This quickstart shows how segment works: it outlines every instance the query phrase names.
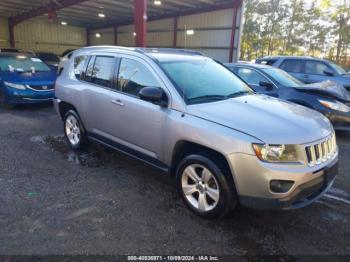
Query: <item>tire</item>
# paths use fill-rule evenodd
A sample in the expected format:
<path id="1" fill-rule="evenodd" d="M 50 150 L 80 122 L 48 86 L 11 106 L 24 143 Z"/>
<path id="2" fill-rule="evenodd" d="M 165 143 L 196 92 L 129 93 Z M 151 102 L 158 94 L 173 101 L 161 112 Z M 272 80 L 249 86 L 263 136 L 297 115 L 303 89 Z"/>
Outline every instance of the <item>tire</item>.
<path id="1" fill-rule="evenodd" d="M 72 149 L 76 151 L 85 149 L 87 147 L 88 143 L 88 139 L 86 131 L 78 114 L 73 110 L 69 110 L 65 115 L 64 120 L 64 133 L 69 145 Z"/>
<path id="2" fill-rule="evenodd" d="M 5 109 L 12 109 L 14 106 L 10 104 L 9 105 L 6 101 L 6 97 L 4 93 L 0 92 L 0 106 Z"/>
<path id="3" fill-rule="evenodd" d="M 188 208 L 196 214 L 204 218 L 214 219 L 223 217 L 232 211 L 237 206 L 238 200 L 237 195 L 233 181 L 227 177 L 232 175 L 220 161 L 220 160 L 214 158 L 208 154 L 208 156 L 204 154 L 196 154 L 185 157 L 178 166 L 176 174 L 177 186 L 179 192 L 184 202 Z"/>

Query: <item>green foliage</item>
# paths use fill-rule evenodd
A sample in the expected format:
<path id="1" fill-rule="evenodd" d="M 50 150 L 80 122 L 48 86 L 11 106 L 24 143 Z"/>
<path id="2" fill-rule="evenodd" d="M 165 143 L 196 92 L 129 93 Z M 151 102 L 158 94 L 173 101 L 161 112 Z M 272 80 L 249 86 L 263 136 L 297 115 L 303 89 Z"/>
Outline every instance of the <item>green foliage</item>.
<path id="1" fill-rule="evenodd" d="M 345 66 L 350 67 L 350 0 L 263 0 L 245 0 L 245 6 L 244 25 L 241 48 L 241 60 L 252 60 L 265 55 L 308 55 L 329 58 Z"/>

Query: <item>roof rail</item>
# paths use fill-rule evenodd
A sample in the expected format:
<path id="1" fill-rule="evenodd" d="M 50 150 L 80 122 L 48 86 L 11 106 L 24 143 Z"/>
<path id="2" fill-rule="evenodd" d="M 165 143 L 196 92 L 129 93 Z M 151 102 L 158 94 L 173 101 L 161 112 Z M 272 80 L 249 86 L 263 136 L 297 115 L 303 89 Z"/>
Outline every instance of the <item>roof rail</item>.
<path id="1" fill-rule="evenodd" d="M 167 48 L 137 48 L 141 51 L 146 52 L 144 53 L 151 52 L 157 52 L 157 51 L 161 52 L 176 53 L 180 53 L 196 55 L 203 55 L 203 53 L 198 51 L 186 49 Z"/>
<path id="2" fill-rule="evenodd" d="M 104 48 L 120 50 L 126 50 L 133 51 L 144 54 L 155 52 L 161 52 L 174 53 L 174 54 L 178 53 L 195 55 L 199 55 L 203 56 L 204 55 L 203 53 L 198 51 L 185 49 L 165 48 L 150 48 L 130 47 L 118 46 L 108 45 L 99 45 L 95 46 L 90 46 L 81 48 L 84 50 L 89 49 L 100 49 Z"/>

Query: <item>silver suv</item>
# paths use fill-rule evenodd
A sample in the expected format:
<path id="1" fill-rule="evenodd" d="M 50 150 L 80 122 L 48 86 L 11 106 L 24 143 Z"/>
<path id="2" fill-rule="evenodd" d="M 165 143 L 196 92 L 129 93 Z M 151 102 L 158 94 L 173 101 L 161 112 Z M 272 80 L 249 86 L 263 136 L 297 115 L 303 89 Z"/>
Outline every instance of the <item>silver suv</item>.
<path id="1" fill-rule="evenodd" d="M 223 66 L 211 59 L 195 52 L 169 49 L 144 49 L 101 46 L 84 48 L 76 51 L 66 65 L 56 84 L 55 108 L 64 122 L 64 132 L 71 148 L 77 151 L 87 145 L 88 141 L 95 141 L 128 154 L 176 177 L 178 189 L 186 205 L 198 215 L 211 218 L 226 215 L 239 203 L 246 206 L 264 209 L 277 208 L 284 209 L 302 207 L 314 201 L 330 188 L 337 173 L 338 150 L 333 129 L 329 121 L 322 115 L 310 109 L 263 95 L 255 95 L 249 87 Z"/>

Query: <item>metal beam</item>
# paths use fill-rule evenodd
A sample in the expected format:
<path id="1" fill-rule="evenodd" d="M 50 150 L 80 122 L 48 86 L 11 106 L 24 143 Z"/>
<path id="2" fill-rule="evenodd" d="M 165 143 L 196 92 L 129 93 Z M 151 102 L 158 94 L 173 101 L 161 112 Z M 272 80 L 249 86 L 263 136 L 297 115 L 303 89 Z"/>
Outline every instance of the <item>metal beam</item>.
<path id="1" fill-rule="evenodd" d="M 12 20 L 10 19 L 8 19 L 8 23 L 9 35 L 10 46 L 13 47 L 15 47 L 15 42 L 14 29 L 14 25 Z"/>
<path id="2" fill-rule="evenodd" d="M 178 23 L 178 17 L 174 17 L 173 26 L 173 48 L 176 48 L 177 46 L 177 39 Z"/>
<path id="3" fill-rule="evenodd" d="M 197 8 L 185 10 L 183 11 L 170 12 L 165 14 L 153 16 L 148 17 L 148 21 L 153 21 L 176 17 L 185 16 L 203 13 L 217 11 L 228 9 L 230 9 L 234 6 L 241 2 L 243 0 L 233 0 L 219 4 Z M 134 23 L 134 21 L 130 19 L 123 22 L 106 24 L 102 26 L 94 27 L 89 28 L 93 30 L 101 29 L 116 26 L 123 26 L 130 25 Z"/>
<path id="4" fill-rule="evenodd" d="M 78 4 L 88 0 L 53 0 L 53 1 L 44 5 L 42 5 L 36 8 L 26 12 L 24 12 L 11 18 L 12 22 L 13 22 L 13 26 L 17 25 L 19 23 L 31 18 L 42 15 L 49 12 L 54 12 L 67 7 Z"/>
<path id="5" fill-rule="evenodd" d="M 86 29 L 86 46 L 90 46 L 90 30 L 88 29 Z"/>
<path id="6" fill-rule="evenodd" d="M 116 45 L 117 47 L 118 43 L 118 28 L 116 25 L 114 28 L 114 45 Z"/>
<path id="7" fill-rule="evenodd" d="M 236 34 L 236 30 L 238 29 L 237 25 L 238 9 L 242 7 L 243 5 L 243 0 L 239 0 L 233 4 L 233 15 L 232 24 L 231 35 L 229 53 L 229 61 L 230 63 L 234 62 L 233 59 L 234 51 L 235 47 L 236 37 L 238 37 Z"/>
<path id="8" fill-rule="evenodd" d="M 136 36 L 136 46 L 139 47 L 145 47 L 146 45 L 147 24 L 147 0 L 134 0 L 134 21 Z"/>

